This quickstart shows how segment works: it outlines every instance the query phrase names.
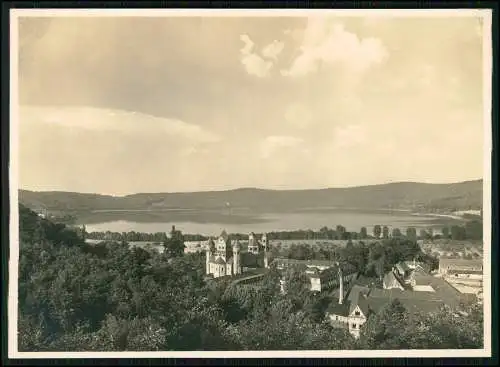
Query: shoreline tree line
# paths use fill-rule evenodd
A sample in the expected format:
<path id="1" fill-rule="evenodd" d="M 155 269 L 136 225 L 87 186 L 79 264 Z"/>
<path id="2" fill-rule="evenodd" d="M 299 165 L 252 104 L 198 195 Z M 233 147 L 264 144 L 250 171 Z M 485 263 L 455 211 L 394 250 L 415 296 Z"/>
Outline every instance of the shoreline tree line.
<path id="1" fill-rule="evenodd" d="M 318 230 L 272 231 L 267 233 L 268 240 L 330 240 L 362 240 L 373 239 L 406 238 L 410 240 L 430 240 L 439 239 L 462 240 L 482 240 L 482 221 L 475 219 L 466 222 L 464 225 L 457 225 L 438 227 L 420 228 L 418 233 L 416 227 L 408 227 L 404 234 L 399 228 L 395 227 L 391 229 L 387 226 L 374 225 L 372 233 L 368 233 L 367 228 L 363 226 L 359 232 L 347 231 L 344 226 L 338 225 L 334 228 L 330 228 L 325 226 Z M 131 242 L 153 242 L 162 243 L 166 241 L 168 237 L 167 232 L 148 233 L 132 231 L 126 232 L 94 231 L 85 233 L 86 238 L 94 240 L 120 241 Z M 184 241 L 206 241 L 210 237 L 200 234 L 183 234 Z M 240 240 L 246 240 L 249 235 L 238 233 L 230 233 L 231 237 Z M 436 232 L 439 228 L 440 232 Z"/>

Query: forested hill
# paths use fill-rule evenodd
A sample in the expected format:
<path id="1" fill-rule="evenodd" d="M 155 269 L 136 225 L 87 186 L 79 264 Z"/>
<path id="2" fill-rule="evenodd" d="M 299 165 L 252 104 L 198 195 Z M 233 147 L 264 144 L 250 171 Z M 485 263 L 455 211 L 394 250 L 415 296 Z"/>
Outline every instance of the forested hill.
<path id="1" fill-rule="evenodd" d="M 119 197 L 103 195 L 66 192 L 36 192 L 24 190 L 19 190 L 19 201 L 30 208 L 44 208 L 48 210 L 86 210 L 187 208 L 200 209 L 216 209 L 226 206 L 265 210 L 269 209 L 285 211 L 306 208 L 331 207 L 348 208 L 381 209 L 386 208 L 420 210 L 457 210 L 478 209 L 482 208 L 482 180 L 476 180 L 450 184 L 434 184 L 405 182 L 345 188 L 332 188 L 312 190 L 270 190 L 246 188 L 224 191 L 177 193 L 152 193 L 136 194 Z"/>

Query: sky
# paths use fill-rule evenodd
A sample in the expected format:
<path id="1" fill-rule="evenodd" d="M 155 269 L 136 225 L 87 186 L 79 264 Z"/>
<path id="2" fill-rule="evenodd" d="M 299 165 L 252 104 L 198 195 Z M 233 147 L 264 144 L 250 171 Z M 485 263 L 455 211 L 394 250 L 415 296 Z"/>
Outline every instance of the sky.
<path id="1" fill-rule="evenodd" d="M 483 91 L 482 20 L 477 17 L 386 17 L 314 15 L 298 17 L 216 17 L 207 15 L 186 17 L 20 17 L 19 21 L 19 187 L 39 191 L 51 190 L 123 195 L 133 193 L 223 190 L 243 187 L 297 189 L 369 185 L 397 181 L 454 182 L 483 178 Z"/>

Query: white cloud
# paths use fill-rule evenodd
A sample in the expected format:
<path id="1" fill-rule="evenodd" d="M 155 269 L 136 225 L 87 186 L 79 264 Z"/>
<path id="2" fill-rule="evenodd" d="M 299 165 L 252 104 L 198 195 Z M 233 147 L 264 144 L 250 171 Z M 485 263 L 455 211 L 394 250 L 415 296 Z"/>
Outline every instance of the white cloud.
<path id="1" fill-rule="evenodd" d="M 303 144 L 303 139 L 291 136 L 269 136 L 265 138 L 261 145 L 261 158 L 268 158 L 272 155 L 279 150 L 283 148 L 291 148 L 299 146 Z"/>
<path id="2" fill-rule="evenodd" d="M 248 35 L 244 34 L 239 37 L 244 44 L 244 45 L 240 52 L 240 58 L 241 62 L 244 66 L 248 74 L 256 76 L 261 78 L 269 76 L 273 64 L 271 61 L 267 61 L 252 51 L 254 47 L 254 43 Z"/>
<path id="3" fill-rule="evenodd" d="M 303 35 L 302 45 L 300 47 L 300 53 L 293 61 L 289 69 L 280 71 L 282 75 L 296 77 L 303 76 L 318 70 L 320 64 L 340 64 L 345 67 L 356 73 L 362 73 L 366 71 L 374 65 L 383 63 L 388 56 L 388 52 L 380 40 L 376 38 L 360 38 L 355 34 L 348 31 L 340 24 L 337 24 L 324 17 L 313 17 L 308 19 L 308 23 Z"/>
<path id="4" fill-rule="evenodd" d="M 28 126 L 31 124 L 52 124 L 71 128 L 101 131 L 116 131 L 134 134 L 163 134 L 182 138 L 192 142 L 203 143 L 219 142 L 220 137 L 213 133 L 204 129 L 197 125 L 184 122 L 180 120 L 157 117 L 145 114 L 120 110 L 104 109 L 89 107 L 29 106 L 22 106 L 20 109 L 20 124 Z"/>
<path id="5" fill-rule="evenodd" d="M 262 55 L 266 58 L 274 60 L 277 60 L 278 55 L 283 51 L 284 47 L 284 43 L 280 41 L 274 40 L 273 42 L 266 46 L 262 49 Z"/>

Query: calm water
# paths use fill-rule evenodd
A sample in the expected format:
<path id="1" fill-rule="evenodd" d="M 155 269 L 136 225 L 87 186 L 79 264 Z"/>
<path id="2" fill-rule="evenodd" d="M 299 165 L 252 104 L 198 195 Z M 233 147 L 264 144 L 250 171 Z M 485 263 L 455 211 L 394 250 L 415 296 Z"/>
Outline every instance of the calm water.
<path id="1" fill-rule="evenodd" d="M 339 224 L 344 226 L 349 231 L 359 231 L 362 226 L 367 227 L 368 232 L 372 234 L 373 226 L 377 225 L 400 228 L 403 232 L 408 227 L 424 228 L 433 227 L 437 229 L 442 225 L 443 221 L 452 221 L 447 219 L 425 216 L 417 216 L 404 212 L 384 213 L 353 211 L 330 210 L 318 212 L 282 213 L 276 214 L 228 215 L 206 212 L 202 214 L 190 215 L 186 213 L 175 215 L 170 215 L 166 218 L 156 217 L 150 213 L 143 215 L 137 212 L 125 216 L 117 217 L 116 215 L 106 218 L 90 216 L 86 218 L 81 218 L 79 223 L 85 223 L 87 231 L 101 231 L 124 232 L 132 231 L 149 233 L 160 232 L 168 232 L 173 224 L 184 233 L 210 235 L 217 235 L 224 229 L 228 232 L 233 233 L 264 232 L 306 229 L 318 230 L 325 225 L 332 228 Z"/>

